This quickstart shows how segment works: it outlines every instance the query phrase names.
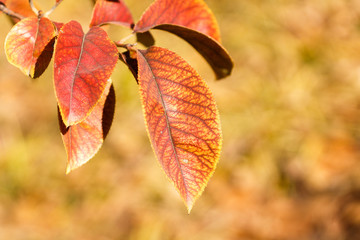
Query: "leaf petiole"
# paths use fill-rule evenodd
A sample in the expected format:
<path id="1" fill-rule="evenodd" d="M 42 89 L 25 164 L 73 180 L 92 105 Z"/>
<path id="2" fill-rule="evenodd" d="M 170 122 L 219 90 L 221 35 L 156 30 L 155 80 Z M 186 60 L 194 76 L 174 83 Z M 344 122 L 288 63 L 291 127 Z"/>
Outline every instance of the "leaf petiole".
<path id="1" fill-rule="evenodd" d="M 136 34 L 132 33 L 131 34 L 116 42 L 114 43 L 119 47 L 125 47 L 129 45 L 137 45 L 135 44 L 125 44 L 125 42 L 131 38 Z"/>

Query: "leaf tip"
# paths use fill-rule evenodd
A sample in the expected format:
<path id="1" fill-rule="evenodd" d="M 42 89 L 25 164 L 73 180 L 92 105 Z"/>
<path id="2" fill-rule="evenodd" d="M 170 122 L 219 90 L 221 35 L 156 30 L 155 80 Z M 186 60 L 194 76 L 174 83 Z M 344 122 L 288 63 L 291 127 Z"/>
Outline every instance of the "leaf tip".
<path id="1" fill-rule="evenodd" d="M 189 198 L 187 199 L 185 204 L 187 208 L 188 214 L 190 214 L 194 204 L 194 201 L 191 199 Z"/>
<path id="2" fill-rule="evenodd" d="M 67 165 L 66 171 L 66 175 L 67 175 L 73 170 L 71 166 L 69 165 Z"/>
<path id="3" fill-rule="evenodd" d="M 72 172 L 76 169 L 83 165 L 85 162 L 83 163 L 77 164 L 73 162 L 69 161 L 67 165 L 66 171 L 66 175 L 70 174 Z"/>

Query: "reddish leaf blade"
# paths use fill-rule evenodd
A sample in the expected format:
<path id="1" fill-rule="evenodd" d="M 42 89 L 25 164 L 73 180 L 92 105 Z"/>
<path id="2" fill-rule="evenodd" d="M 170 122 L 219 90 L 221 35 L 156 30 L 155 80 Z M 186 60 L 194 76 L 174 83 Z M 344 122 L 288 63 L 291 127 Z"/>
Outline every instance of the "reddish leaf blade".
<path id="1" fill-rule="evenodd" d="M 67 154 L 68 161 L 66 173 L 68 173 L 89 161 L 99 150 L 110 128 L 113 118 L 115 107 L 115 96 L 113 87 L 110 78 L 102 96 L 99 101 L 90 114 L 84 121 L 74 125 L 66 127 L 62 120 L 60 113 L 58 115 L 61 133 Z"/>
<path id="2" fill-rule="evenodd" d="M 219 158 L 222 141 L 219 116 L 213 96 L 208 87 L 192 67 L 176 54 L 166 49 L 151 46 L 147 51 L 139 50 L 137 53 L 139 86 L 145 121 L 153 149 L 164 171 L 179 192 L 190 211 L 195 201 L 201 194 L 214 171 Z"/>
<path id="3" fill-rule="evenodd" d="M 50 20 L 44 17 L 40 18 L 34 17 L 26 18 L 14 25 L 8 34 L 5 41 L 5 51 L 8 61 L 15 66 L 19 68 L 27 75 L 34 78 L 40 76 L 50 62 L 52 54 L 52 47 L 55 42 L 51 40 L 55 38 L 55 30 L 54 26 Z M 42 55 L 45 49 L 46 56 Z M 51 54 L 47 54 L 50 50 Z"/>
<path id="4" fill-rule="evenodd" d="M 134 32 L 145 32 L 151 29 L 158 29 L 170 32 L 182 38 L 190 44 L 202 55 L 212 68 L 216 76 L 216 79 L 221 79 L 230 75 L 233 68 L 233 62 L 228 52 L 220 45 L 220 37 L 218 27 L 215 19 L 211 11 L 206 5 L 203 0 L 187 0 L 183 1 L 177 0 L 173 1 L 169 0 L 157 0 L 148 8 L 134 28 Z"/>
<path id="5" fill-rule="evenodd" d="M 141 18 L 134 28 L 134 32 L 144 32 L 150 30 L 150 29 L 162 24 L 173 24 L 189 28 L 200 32 L 211 37 L 220 43 L 220 35 L 218 25 L 212 12 L 203 0 L 156 0 L 143 14 Z"/>
<path id="6" fill-rule="evenodd" d="M 98 0 L 95 5 L 93 10 L 91 24 L 90 22 L 90 26 L 99 26 L 101 25 L 110 23 L 117 24 L 128 27 L 130 28 L 133 24 L 133 19 L 131 14 L 129 10 L 125 4 L 123 0 L 111 0 L 113 1 L 105 0 Z"/>
<path id="7" fill-rule="evenodd" d="M 54 64 L 54 81 L 56 94 L 61 114 L 64 122 L 66 126 L 73 125 L 82 121 L 87 117 L 99 100 L 105 88 L 106 83 L 113 71 L 118 58 L 118 54 L 116 46 L 109 38 L 105 31 L 98 27 L 93 27 L 85 35 L 80 25 L 77 21 L 73 21 L 64 24 L 59 33 L 55 51 Z"/>

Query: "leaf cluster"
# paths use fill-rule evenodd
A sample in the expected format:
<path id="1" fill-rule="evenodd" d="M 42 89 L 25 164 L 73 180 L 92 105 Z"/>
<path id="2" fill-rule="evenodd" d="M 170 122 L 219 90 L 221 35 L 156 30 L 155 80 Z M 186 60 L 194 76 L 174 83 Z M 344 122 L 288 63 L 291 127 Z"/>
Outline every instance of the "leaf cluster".
<path id="1" fill-rule="evenodd" d="M 49 16 L 63 0 L 56 0 L 52 9 L 46 12 L 37 9 L 33 1 L 13 0 L 1 0 L 0 10 L 8 15 L 15 24 L 8 34 L 5 41 L 5 51 L 8 61 L 32 78 L 37 78 L 46 70 L 53 57 L 54 87 L 58 105 L 58 114 L 60 129 L 68 158 L 67 173 L 81 166 L 93 157 L 101 146 L 111 126 L 115 109 L 115 94 L 111 77 L 118 60 L 127 65 L 139 86 L 140 96 L 147 130 L 154 152 L 164 171 L 179 192 L 190 212 L 195 201 L 201 194 L 216 167 L 221 150 L 222 140 L 219 115 L 214 98 L 206 83 L 192 67 L 177 54 L 167 49 L 155 46 L 155 41 L 150 31 L 158 29 L 177 35 L 195 48 L 204 58 L 212 68 L 218 80 L 231 74 L 233 63 L 227 51 L 222 47 L 219 30 L 215 17 L 203 0 L 155 0 L 142 15 L 136 24 L 123 0 L 97 0 L 94 5 L 89 31 L 85 33 L 80 23 L 72 20 L 66 23 L 53 22 Z M 111 40 L 102 25 L 116 24 L 133 30 L 131 35 L 120 40 Z M 126 43 L 127 39 L 135 35 L 138 42 L 146 46 L 147 50 L 138 50 L 134 44 Z"/>

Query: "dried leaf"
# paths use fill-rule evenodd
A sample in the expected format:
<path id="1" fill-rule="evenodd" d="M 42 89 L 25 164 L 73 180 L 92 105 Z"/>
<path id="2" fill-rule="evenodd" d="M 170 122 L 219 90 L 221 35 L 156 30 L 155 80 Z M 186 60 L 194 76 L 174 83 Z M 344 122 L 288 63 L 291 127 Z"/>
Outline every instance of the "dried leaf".
<path id="1" fill-rule="evenodd" d="M 66 172 L 68 173 L 84 164 L 92 158 L 99 150 L 109 130 L 112 123 L 115 107 L 115 94 L 110 78 L 104 92 L 98 103 L 88 117 L 83 121 L 77 124 L 67 127 L 65 125 L 62 120 L 60 113 L 58 112 L 59 123 L 63 141 L 66 149 L 68 159 L 68 163 Z"/>
<path id="2" fill-rule="evenodd" d="M 95 3 L 95 4 L 92 15 L 90 26 L 98 26 L 111 23 L 120 25 L 125 26 L 130 28 L 133 24 L 133 19 L 129 10 L 125 4 L 123 0 L 115 0 L 111 1 L 107 0 L 100 0 Z"/>
<path id="3" fill-rule="evenodd" d="M 116 46 L 109 38 L 105 31 L 98 27 L 91 27 L 88 33 L 84 34 L 80 24 L 74 20 L 62 26 L 60 30 L 56 46 L 54 61 L 54 81 L 56 94 L 61 114 L 66 127 L 83 121 L 90 113 L 99 100 L 105 88 L 107 80 L 112 74 L 118 58 L 118 52 Z"/>
<path id="4" fill-rule="evenodd" d="M 5 51 L 8 61 L 15 66 L 19 68 L 27 75 L 33 78 L 40 76 L 46 68 L 51 60 L 55 34 L 55 30 L 54 26 L 50 20 L 44 17 L 40 18 L 34 17 L 30 17 L 24 19 L 13 26 L 13 27 L 8 34 L 5 41 Z"/>
<path id="5" fill-rule="evenodd" d="M 219 158 L 222 141 L 219 116 L 213 96 L 205 82 L 191 66 L 181 58 L 169 50 L 157 47 L 151 47 L 147 50 L 138 50 L 137 54 L 138 66 L 138 76 L 141 100 L 146 124 L 153 149 L 163 169 L 182 197 L 189 211 L 190 211 L 195 201 L 201 194 L 211 176 L 215 170 Z"/>

